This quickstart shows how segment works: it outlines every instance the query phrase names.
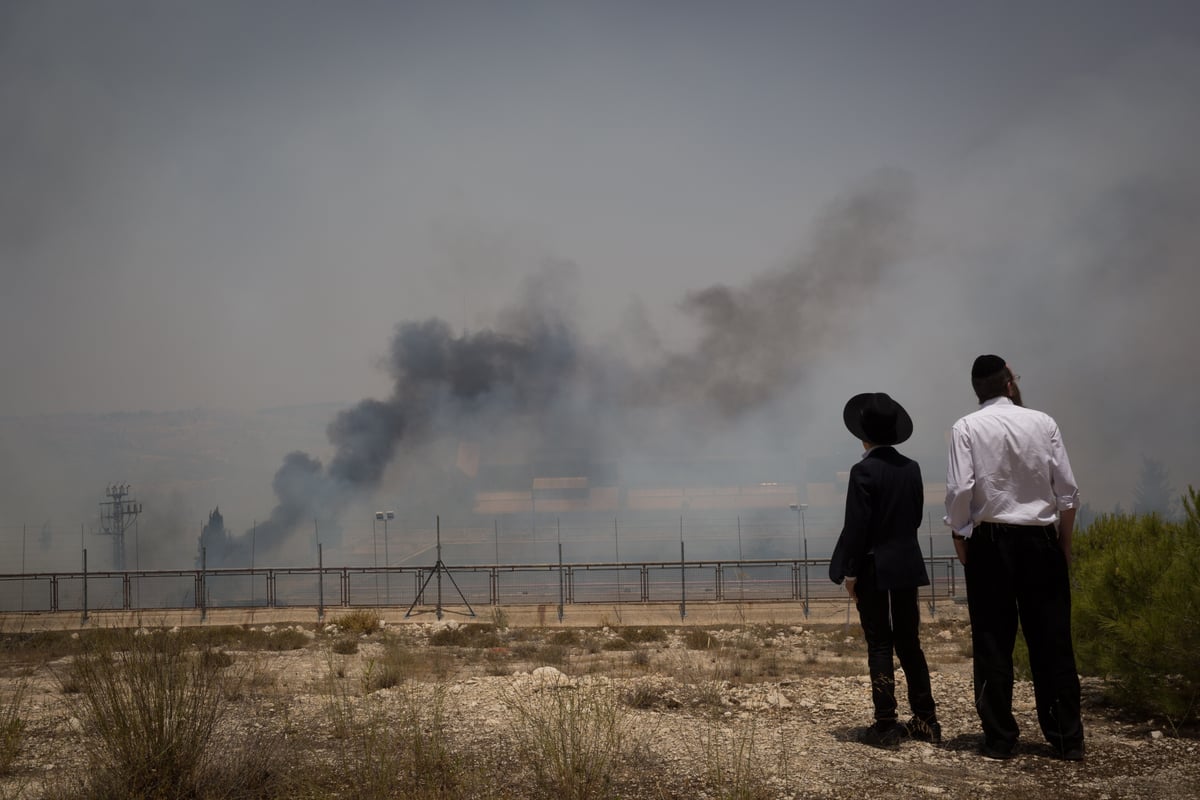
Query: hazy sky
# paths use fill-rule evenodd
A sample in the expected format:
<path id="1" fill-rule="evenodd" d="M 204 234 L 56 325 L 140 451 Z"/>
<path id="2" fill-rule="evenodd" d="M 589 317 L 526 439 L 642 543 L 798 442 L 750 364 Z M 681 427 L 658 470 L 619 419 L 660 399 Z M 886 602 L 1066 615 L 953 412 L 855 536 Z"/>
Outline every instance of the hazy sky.
<path id="1" fill-rule="evenodd" d="M 832 209 L 883 177 L 902 182 L 910 231 L 884 271 L 823 309 L 841 321 L 808 357 L 807 378 L 786 395 L 798 436 L 838 427 L 844 398 L 863 390 L 888 390 L 910 408 L 931 453 L 956 417 L 974 407 L 967 371 L 975 354 L 999 352 L 1022 374 L 1025 399 L 1059 418 L 1086 489 L 1122 500 L 1143 454 L 1166 460 L 1177 485 L 1199 482 L 1196 413 L 1200 224 L 1200 11 L 1193 2 L 298 2 L 6 2 L 0 5 L 0 414 L 223 408 L 242 410 L 385 395 L 391 380 L 380 368 L 396 323 L 438 315 L 459 331 L 487 328 L 519 293 L 521 280 L 550 262 L 573 265 L 578 282 L 573 318 L 588 341 L 606 342 L 635 318 L 648 321 L 666 348 L 690 348 L 696 321 L 679 310 L 688 293 L 718 284 L 769 293 L 761 277 L 813 262 Z"/>

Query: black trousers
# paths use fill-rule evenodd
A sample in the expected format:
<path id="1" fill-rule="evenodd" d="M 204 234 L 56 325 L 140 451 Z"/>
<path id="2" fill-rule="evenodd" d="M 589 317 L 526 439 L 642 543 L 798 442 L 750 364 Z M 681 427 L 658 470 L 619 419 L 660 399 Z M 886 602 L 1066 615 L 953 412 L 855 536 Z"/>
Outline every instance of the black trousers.
<path id="1" fill-rule="evenodd" d="M 981 523 L 969 538 L 965 570 L 974 655 L 974 685 L 977 709 L 988 745 L 1007 750 L 1014 746 L 1020 733 L 1012 711 L 1014 645 L 1019 620 L 1028 648 L 1039 724 L 1047 741 L 1060 752 L 1083 744 L 1083 731 L 1080 713 L 1080 685 L 1074 657 L 1070 629 L 1071 605 L 1068 569 L 1053 526 L 1021 526 Z"/>
<path id="2" fill-rule="evenodd" d="M 936 709 L 932 694 L 929 671 L 919 638 L 920 617 L 917 588 L 883 590 L 877 587 L 874 560 L 868 556 L 861 567 L 856 586 L 857 606 L 868 649 L 868 660 L 875 720 L 897 720 L 893 652 L 905 671 L 909 703 L 913 716 L 925 722 L 936 722 Z"/>

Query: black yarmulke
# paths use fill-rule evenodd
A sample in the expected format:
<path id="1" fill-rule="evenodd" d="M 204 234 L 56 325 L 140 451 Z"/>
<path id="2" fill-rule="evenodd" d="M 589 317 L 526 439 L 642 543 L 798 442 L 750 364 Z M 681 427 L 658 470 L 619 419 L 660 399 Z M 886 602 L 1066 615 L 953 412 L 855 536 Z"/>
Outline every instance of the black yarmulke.
<path id="1" fill-rule="evenodd" d="M 987 355 L 980 355 L 974 362 L 971 373 L 971 377 L 976 380 L 989 377 L 998 373 L 1005 368 L 1006 362 L 1000 356 L 989 354 Z"/>

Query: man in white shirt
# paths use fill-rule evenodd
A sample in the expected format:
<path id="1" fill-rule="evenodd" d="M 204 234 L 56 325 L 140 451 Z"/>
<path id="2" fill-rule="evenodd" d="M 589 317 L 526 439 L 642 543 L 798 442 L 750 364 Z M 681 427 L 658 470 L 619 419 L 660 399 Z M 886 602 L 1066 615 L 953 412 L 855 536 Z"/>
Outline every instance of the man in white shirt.
<path id="1" fill-rule="evenodd" d="M 1019 620 L 1028 648 L 1039 723 L 1044 735 L 1061 758 L 1078 762 L 1085 754 L 1080 711 L 1080 686 L 1071 642 L 1068 564 L 1079 494 L 1058 426 L 1049 415 L 1023 407 L 1017 377 L 1001 357 L 986 354 L 975 359 L 971 380 L 981 407 L 960 419 L 952 429 L 948 468 L 945 522 L 951 527 L 956 552 L 965 569 L 972 632 L 976 705 L 984 733 L 982 753 L 991 758 L 1011 758 L 1020 732 L 1012 711 L 1013 649 Z"/>

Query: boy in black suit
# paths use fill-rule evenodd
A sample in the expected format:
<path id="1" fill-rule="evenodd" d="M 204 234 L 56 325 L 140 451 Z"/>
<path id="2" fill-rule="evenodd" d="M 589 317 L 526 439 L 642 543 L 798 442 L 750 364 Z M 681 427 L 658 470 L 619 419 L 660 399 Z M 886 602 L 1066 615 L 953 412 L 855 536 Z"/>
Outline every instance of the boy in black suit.
<path id="1" fill-rule="evenodd" d="M 860 733 L 859 741 L 876 746 L 894 746 L 907 736 L 939 744 L 941 736 L 927 663 L 919 639 L 918 588 L 930 583 L 916 534 L 923 518 L 924 488 L 919 465 L 894 449 L 912 435 L 912 421 L 906 411 L 885 393 L 864 393 L 849 399 L 842 416 L 849 431 L 861 440 L 866 453 L 850 470 L 844 526 L 831 557 L 830 580 L 840 585 L 844 581 L 851 599 L 855 599 L 867 644 L 875 723 Z M 893 652 L 905 671 L 912 717 L 907 724 L 898 723 L 893 660 Z"/>

